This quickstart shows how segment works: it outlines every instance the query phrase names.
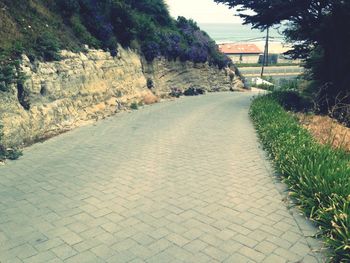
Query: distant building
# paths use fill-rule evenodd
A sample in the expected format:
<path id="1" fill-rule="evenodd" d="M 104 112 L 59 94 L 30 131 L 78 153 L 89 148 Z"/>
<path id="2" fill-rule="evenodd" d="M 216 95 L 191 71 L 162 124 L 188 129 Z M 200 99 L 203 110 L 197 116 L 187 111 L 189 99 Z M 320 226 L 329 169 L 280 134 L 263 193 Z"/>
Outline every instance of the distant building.
<path id="1" fill-rule="evenodd" d="M 254 44 L 243 44 L 228 43 L 224 44 L 220 44 L 219 47 L 220 51 L 226 54 L 227 55 L 232 59 L 234 63 L 258 63 L 259 61 L 259 57 L 263 52 Z"/>

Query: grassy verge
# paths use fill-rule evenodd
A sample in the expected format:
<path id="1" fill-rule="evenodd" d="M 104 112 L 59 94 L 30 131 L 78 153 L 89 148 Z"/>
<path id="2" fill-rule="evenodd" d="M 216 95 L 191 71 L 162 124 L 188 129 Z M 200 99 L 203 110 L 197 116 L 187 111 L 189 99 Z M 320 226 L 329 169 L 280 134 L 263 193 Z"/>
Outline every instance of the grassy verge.
<path id="1" fill-rule="evenodd" d="M 290 114 L 280 105 L 275 96 L 271 94 L 256 98 L 253 102 L 250 110 L 250 114 L 261 139 L 263 145 L 273 161 L 276 169 L 283 177 L 289 188 L 294 199 L 307 215 L 319 225 L 321 231 L 320 233 L 331 250 L 331 259 L 336 262 L 350 262 L 350 155 L 344 151 L 332 149 L 329 145 L 319 145 L 306 129 L 302 128 L 295 117 Z"/>
<path id="2" fill-rule="evenodd" d="M 251 67 L 262 67 L 262 65 L 258 63 L 237 63 L 235 64 L 238 68 Z M 299 66 L 301 65 L 297 63 L 293 63 L 292 62 L 288 63 L 282 63 L 272 64 L 266 67 L 277 67 L 294 66 Z"/>

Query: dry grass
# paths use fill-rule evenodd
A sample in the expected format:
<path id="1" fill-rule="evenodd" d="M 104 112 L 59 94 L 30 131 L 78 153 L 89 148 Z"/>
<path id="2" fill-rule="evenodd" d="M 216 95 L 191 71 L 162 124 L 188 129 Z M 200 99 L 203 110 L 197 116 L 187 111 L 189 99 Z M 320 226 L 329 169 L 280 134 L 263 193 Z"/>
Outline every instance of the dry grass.
<path id="1" fill-rule="evenodd" d="M 154 95 L 155 94 L 149 92 L 149 93 L 143 95 L 143 103 L 147 105 L 152 104 L 153 104 L 159 101 L 158 97 Z"/>
<path id="2" fill-rule="evenodd" d="M 331 144 L 335 148 L 342 148 L 349 152 L 350 152 L 350 129 L 342 125 L 333 119 L 327 116 L 310 115 L 302 114 L 297 114 L 298 117 L 301 123 L 305 128 L 311 132 L 311 133 L 318 142 L 322 144 Z"/>

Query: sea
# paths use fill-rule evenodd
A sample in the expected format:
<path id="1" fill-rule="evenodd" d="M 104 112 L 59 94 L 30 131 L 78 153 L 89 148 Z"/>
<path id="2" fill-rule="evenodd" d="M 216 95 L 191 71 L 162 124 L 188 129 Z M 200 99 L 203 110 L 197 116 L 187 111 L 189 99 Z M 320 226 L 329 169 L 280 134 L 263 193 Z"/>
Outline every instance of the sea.
<path id="1" fill-rule="evenodd" d="M 266 36 L 266 31 L 261 31 L 257 29 L 252 29 L 250 25 L 234 24 L 235 23 L 225 24 L 220 23 L 216 24 L 212 23 L 211 24 L 205 23 L 199 23 L 200 28 L 208 33 L 211 37 L 211 38 L 215 40 L 217 44 L 228 43 L 236 43 L 243 42 L 241 43 L 256 42 L 263 42 Z M 282 28 L 278 29 L 279 28 L 270 28 L 270 42 L 283 42 L 283 37 L 281 33 Z"/>

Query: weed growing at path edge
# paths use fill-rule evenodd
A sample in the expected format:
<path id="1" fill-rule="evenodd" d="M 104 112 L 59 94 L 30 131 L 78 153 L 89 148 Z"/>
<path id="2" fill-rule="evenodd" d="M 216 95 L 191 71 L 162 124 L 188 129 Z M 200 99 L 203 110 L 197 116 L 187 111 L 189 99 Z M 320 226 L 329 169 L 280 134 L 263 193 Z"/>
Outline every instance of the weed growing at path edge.
<path id="1" fill-rule="evenodd" d="M 14 160 L 18 159 L 21 155 L 22 157 L 22 152 L 17 149 L 11 149 L 5 148 L 5 147 L 1 145 L 1 140 L 3 136 L 2 128 L 3 128 L 2 124 L 0 122 L 0 161 L 7 159 Z"/>
<path id="2" fill-rule="evenodd" d="M 138 104 L 135 102 L 134 102 L 130 104 L 130 108 L 134 110 L 137 110 L 138 108 Z"/>
<path id="3" fill-rule="evenodd" d="M 318 144 L 307 131 L 299 125 L 297 119 L 290 114 L 276 101 L 272 95 L 267 95 L 256 98 L 253 102 L 250 111 L 250 115 L 258 132 L 265 150 L 269 153 L 278 173 L 282 175 L 290 189 L 292 196 L 308 216 L 320 226 L 320 233 L 331 250 L 331 258 L 336 262 L 350 262 L 350 155 L 342 150 L 335 150 L 330 147 Z"/>

